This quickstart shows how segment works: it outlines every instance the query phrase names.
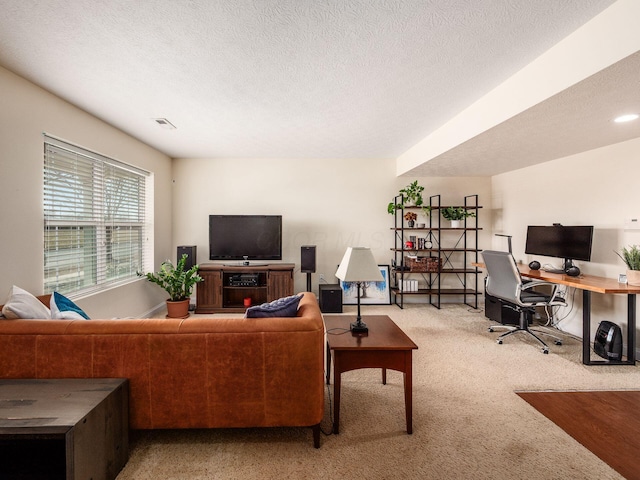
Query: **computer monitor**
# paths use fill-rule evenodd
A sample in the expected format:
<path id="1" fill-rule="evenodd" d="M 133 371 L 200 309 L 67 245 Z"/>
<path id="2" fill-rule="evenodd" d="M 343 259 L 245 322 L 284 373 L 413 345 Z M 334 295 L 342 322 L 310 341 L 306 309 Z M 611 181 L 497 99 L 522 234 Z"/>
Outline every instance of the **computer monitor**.
<path id="1" fill-rule="evenodd" d="M 573 266 L 573 261 L 590 261 L 591 257 L 593 232 L 594 226 L 564 226 L 557 224 L 550 226 L 528 226 L 525 250 L 526 254 L 563 258 L 562 272 Z"/>

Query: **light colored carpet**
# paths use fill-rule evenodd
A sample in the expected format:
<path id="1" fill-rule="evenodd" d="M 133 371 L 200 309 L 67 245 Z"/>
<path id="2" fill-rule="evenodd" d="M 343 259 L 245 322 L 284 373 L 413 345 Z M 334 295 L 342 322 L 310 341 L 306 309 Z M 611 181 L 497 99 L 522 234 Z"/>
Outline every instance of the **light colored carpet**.
<path id="1" fill-rule="evenodd" d="M 402 374 L 389 370 L 387 386 L 381 384 L 380 370 L 359 370 L 343 374 L 340 435 L 321 435 L 321 449 L 313 449 L 311 430 L 294 428 L 132 432 L 130 460 L 117 478 L 121 480 L 137 479 L 397 479 L 618 479 L 622 477 L 574 439 L 515 394 L 516 390 L 586 390 L 637 389 L 640 384 L 640 369 L 636 366 L 583 366 L 580 360 L 581 342 L 570 338 L 561 346 L 550 344 L 551 354 L 543 355 L 537 346 L 520 335 L 512 336 L 500 346 L 494 341 L 498 333 L 488 333 L 489 320 L 482 313 L 461 305 L 444 305 L 440 311 L 428 305 L 409 305 L 403 310 L 393 306 L 363 306 L 363 314 L 388 314 L 419 346 L 413 357 L 413 435 L 407 435 L 405 429 Z M 323 431 L 331 431 L 328 392 Z M 345 307 L 345 313 L 355 313 L 355 307 Z"/>

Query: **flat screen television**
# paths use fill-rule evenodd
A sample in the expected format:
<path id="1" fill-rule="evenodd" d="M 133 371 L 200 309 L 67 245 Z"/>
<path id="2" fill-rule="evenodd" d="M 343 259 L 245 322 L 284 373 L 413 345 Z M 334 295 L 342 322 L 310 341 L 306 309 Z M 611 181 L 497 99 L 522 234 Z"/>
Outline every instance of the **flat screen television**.
<path id="1" fill-rule="evenodd" d="M 210 260 L 282 260 L 282 215 L 209 215 L 209 242 Z"/>
<path id="2" fill-rule="evenodd" d="M 556 257 L 564 259 L 562 270 L 566 270 L 573 265 L 573 260 L 584 261 L 590 261 L 591 257 L 593 232 L 594 226 L 571 226 L 553 225 L 551 226 L 528 226 L 527 233 L 525 251 L 526 254 Z"/>

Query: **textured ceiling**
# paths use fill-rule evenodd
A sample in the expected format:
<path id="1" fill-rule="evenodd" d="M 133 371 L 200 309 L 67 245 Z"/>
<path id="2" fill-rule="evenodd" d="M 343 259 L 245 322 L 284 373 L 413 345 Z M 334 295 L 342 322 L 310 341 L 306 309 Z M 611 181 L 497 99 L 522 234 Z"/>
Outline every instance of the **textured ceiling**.
<path id="1" fill-rule="evenodd" d="M 613 0 L 216 0 L 102 0 L 0 0 L 0 64 L 172 157 L 395 158 L 613 3 Z M 503 144 L 522 128 L 500 125 L 488 132 L 487 143 L 472 139 L 469 146 L 480 154 Z M 451 174 L 460 169 L 462 155 L 454 150 L 424 165 L 426 175 Z M 536 118 L 566 100 L 555 98 L 514 120 L 527 122 L 527 114 Z M 164 116 L 178 128 L 171 131 L 161 129 L 151 119 Z M 477 174 L 491 174 L 491 169 L 478 164 Z M 542 153 L 525 161 L 544 161 Z M 466 166 L 465 174 L 475 173 Z"/>

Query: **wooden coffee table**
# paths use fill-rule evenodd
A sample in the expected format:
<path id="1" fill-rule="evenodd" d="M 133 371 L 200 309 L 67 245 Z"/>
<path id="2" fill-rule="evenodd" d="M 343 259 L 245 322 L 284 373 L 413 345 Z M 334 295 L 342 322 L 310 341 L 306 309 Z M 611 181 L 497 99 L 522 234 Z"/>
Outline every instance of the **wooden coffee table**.
<path id="1" fill-rule="evenodd" d="M 356 320 L 356 316 L 336 315 L 325 315 L 324 319 L 327 335 L 327 355 L 326 382 L 330 384 L 330 370 L 332 356 L 334 369 L 334 420 L 333 431 L 338 435 L 339 429 L 341 374 L 348 371 L 364 368 L 382 368 L 382 383 L 386 385 L 386 370 L 390 369 L 402 372 L 404 376 L 404 391 L 407 434 L 412 434 L 412 351 L 418 347 L 388 316 L 384 315 L 363 317 L 363 321 L 367 324 L 369 331 L 366 336 L 354 335 L 349 331 L 349 325 Z"/>
<path id="2" fill-rule="evenodd" d="M 1 379 L 0 387 L 0 478 L 51 478 L 109 480 L 115 479 L 127 461 L 129 454 L 128 405 L 129 391 L 129 380 L 122 379 Z"/>

